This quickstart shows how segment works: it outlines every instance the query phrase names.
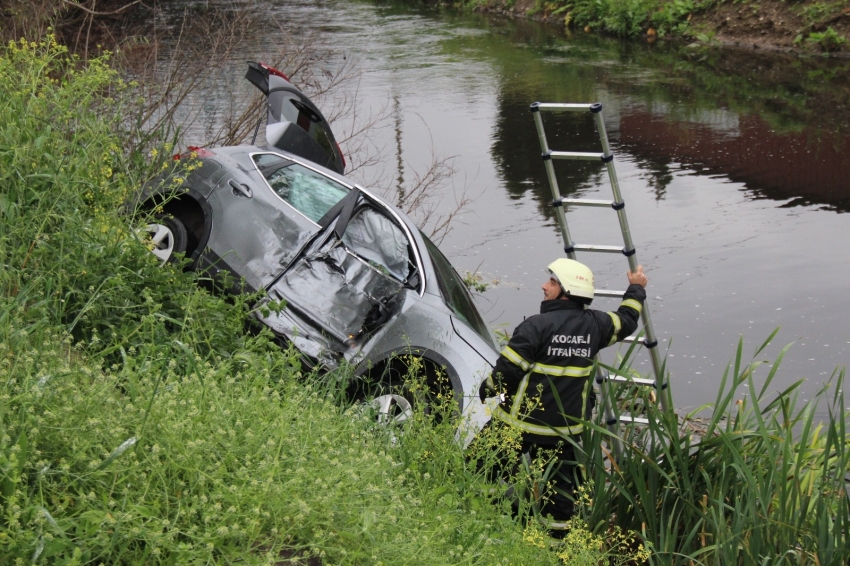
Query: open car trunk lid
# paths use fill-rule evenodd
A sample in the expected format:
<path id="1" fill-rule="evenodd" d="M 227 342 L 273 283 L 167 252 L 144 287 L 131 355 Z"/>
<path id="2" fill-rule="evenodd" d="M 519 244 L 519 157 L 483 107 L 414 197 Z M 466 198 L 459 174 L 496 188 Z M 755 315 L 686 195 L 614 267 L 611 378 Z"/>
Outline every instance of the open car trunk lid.
<path id="1" fill-rule="evenodd" d="M 266 140 L 269 145 L 294 154 L 341 174 L 345 171 L 345 161 L 329 125 L 319 110 L 308 97 L 292 84 L 284 74 L 262 63 L 248 62 L 249 69 L 245 77 L 267 97 L 268 114 L 266 130 Z"/>

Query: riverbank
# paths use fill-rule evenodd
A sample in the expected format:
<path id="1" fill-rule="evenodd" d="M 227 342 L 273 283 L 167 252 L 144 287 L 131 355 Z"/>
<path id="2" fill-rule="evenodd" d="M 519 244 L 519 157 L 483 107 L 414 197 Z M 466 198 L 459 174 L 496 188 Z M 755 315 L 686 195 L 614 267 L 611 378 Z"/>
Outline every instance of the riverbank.
<path id="1" fill-rule="evenodd" d="M 812 0 L 795 1 L 769 0 L 742 2 L 727 0 L 709 0 L 685 2 L 662 0 L 641 3 L 631 0 L 624 2 L 609 0 L 594 3 L 587 0 L 461 0 L 461 4 L 472 10 L 494 13 L 513 18 L 529 18 L 563 26 L 571 33 L 598 33 L 644 39 L 649 42 L 665 39 L 676 39 L 737 48 L 791 52 L 803 55 L 814 55 L 850 58 L 850 1 L 844 0 L 828 3 Z"/>
<path id="2" fill-rule="evenodd" d="M 650 42 L 672 39 L 744 49 L 790 52 L 798 54 L 850 58 L 850 0 L 821 1 L 817 0 L 784 1 L 780 0 L 515 0 L 413 0 L 421 2 L 495 14 L 511 18 L 528 18 L 563 27 L 571 33 L 595 33 L 640 39 Z M 135 24 L 150 18 L 150 7 L 135 0 L 102 0 L 96 11 L 62 1 L 48 0 L 34 9 L 24 0 L 7 0 L 0 3 L 0 12 L 5 23 L 0 29 L 3 41 L 24 37 L 40 37 L 49 26 L 53 26 L 58 37 L 75 51 L 86 55 L 95 45 L 110 48 L 122 43 L 123 39 L 134 34 Z"/>

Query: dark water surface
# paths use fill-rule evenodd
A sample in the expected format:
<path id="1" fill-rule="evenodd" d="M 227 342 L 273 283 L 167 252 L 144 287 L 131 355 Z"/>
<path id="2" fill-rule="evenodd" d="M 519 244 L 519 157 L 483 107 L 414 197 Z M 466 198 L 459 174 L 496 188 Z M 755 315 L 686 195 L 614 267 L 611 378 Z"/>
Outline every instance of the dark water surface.
<path id="1" fill-rule="evenodd" d="M 648 293 L 656 332 L 667 354 L 676 406 L 689 408 L 713 401 L 724 370 L 742 335 L 746 360 L 777 326 L 780 333 L 760 359 L 774 359 L 781 347 L 794 341 L 771 388 L 779 390 L 804 377 L 803 398 L 813 395 L 850 356 L 848 286 L 850 267 L 850 82 L 847 62 L 796 58 L 753 52 L 707 51 L 673 45 L 629 43 L 574 34 L 537 24 L 420 10 L 389 3 L 293 0 L 264 3 L 261 9 L 296 39 L 318 33 L 360 71 L 358 105 L 361 114 L 384 107 L 390 112 L 386 127 L 369 135 L 384 164 L 357 173 L 364 179 L 377 178 L 387 194 L 425 170 L 434 154 L 454 157 L 454 182 L 442 188 L 441 212 L 449 212 L 462 191 L 476 199 L 456 220 L 441 247 L 460 271 L 477 271 L 491 286 L 477 298 L 487 321 L 508 331 L 539 307 L 545 265 L 563 254 L 529 103 L 535 102 L 601 102 L 638 256 L 650 279 Z M 579 243 L 623 245 L 614 211 L 582 208 L 567 213 L 573 238 Z M 558 162 L 559 182 L 564 195 L 610 199 L 607 174 L 595 162 Z M 593 122 L 582 114 L 546 120 L 550 144 L 554 150 L 600 151 Z M 577 258 L 593 267 L 599 288 L 624 288 L 627 263 L 622 257 L 583 254 Z M 261 58 L 283 33 L 271 25 L 238 60 L 228 86 L 241 80 L 243 60 Z M 218 115 L 215 102 L 206 101 L 205 118 L 214 121 Z M 647 356 L 640 356 L 642 370 L 651 371 Z M 599 298 L 597 309 L 614 306 Z M 768 365 L 755 374 L 764 379 Z"/>

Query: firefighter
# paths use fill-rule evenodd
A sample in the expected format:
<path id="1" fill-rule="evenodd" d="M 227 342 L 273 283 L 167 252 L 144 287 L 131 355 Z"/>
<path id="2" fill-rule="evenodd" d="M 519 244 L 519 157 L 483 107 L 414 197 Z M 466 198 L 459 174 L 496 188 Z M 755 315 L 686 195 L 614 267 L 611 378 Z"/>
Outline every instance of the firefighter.
<path id="1" fill-rule="evenodd" d="M 563 530 L 574 511 L 572 496 L 577 482 L 573 444 L 565 439 L 581 434 L 583 427 L 575 418 L 590 419 L 594 396 L 588 384 L 598 351 L 625 338 L 636 330 L 645 297 L 646 277 L 641 266 L 627 274 L 629 285 L 616 312 L 604 312 L 587 308 L 594 296 L 594 279 L 590 269 L 577 261 L 563 258 L 554 261 L 548 267 L 549 277 L 542 287 L 544 295 L 539 314 L 529 317 L 516 328 L 508 344 L 501 352 L 492 374 L 481 385 L 479 393 L 482 403 L 488 396 L 501 395 L 501 403 L 493 413 L 494 419 L 520 429 L 522 438 L 522 452 L 533 459 L 542 450 L 554 451 L 556 461 L 553 483 L 555 488 L 541 510 L 547 525 L 551 531 Z"/>

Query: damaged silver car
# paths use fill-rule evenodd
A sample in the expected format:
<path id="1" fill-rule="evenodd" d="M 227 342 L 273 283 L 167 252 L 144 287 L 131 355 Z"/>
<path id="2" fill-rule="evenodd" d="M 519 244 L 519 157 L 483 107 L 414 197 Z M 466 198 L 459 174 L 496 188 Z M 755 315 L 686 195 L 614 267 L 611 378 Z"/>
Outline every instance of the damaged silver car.
<path id="1" fill-rule="evenodd" d="M 463 410 L 482 411 L 477 395 L 478 384 L 489 374 L 498 355 L 496 343 L 463 282 L 444 255 L 403 212 L 370 191 L 343 177 L 345 161 L 326 121 L 316 106 L 281 73 L 263 64 L 250 63 L 247 78 L 267 96 L 266 146 L 245 145 L 212 149 L 192 148 L 194 168 L 175 186 L 175 175 L 146 189 L 139 204 L 143 209 L 160 211 L 148 228 L 156 253 L 164 262 L 184 253 L 192 269 L 203 270 L 235 292 L 267 291 L 265 301 L 280 301 L 284 308 L 257 317 L 284 342 L 295 346 L 308 364 L 332 369 L 346 363 L 355 368 L 352 390 L 373 397 L 373 404 L 386 418 L 403 419 L 409 414 L 411 400 L 403 388 L 409 358 L 413 355 L 431 389 L 450 387 Z"/>

